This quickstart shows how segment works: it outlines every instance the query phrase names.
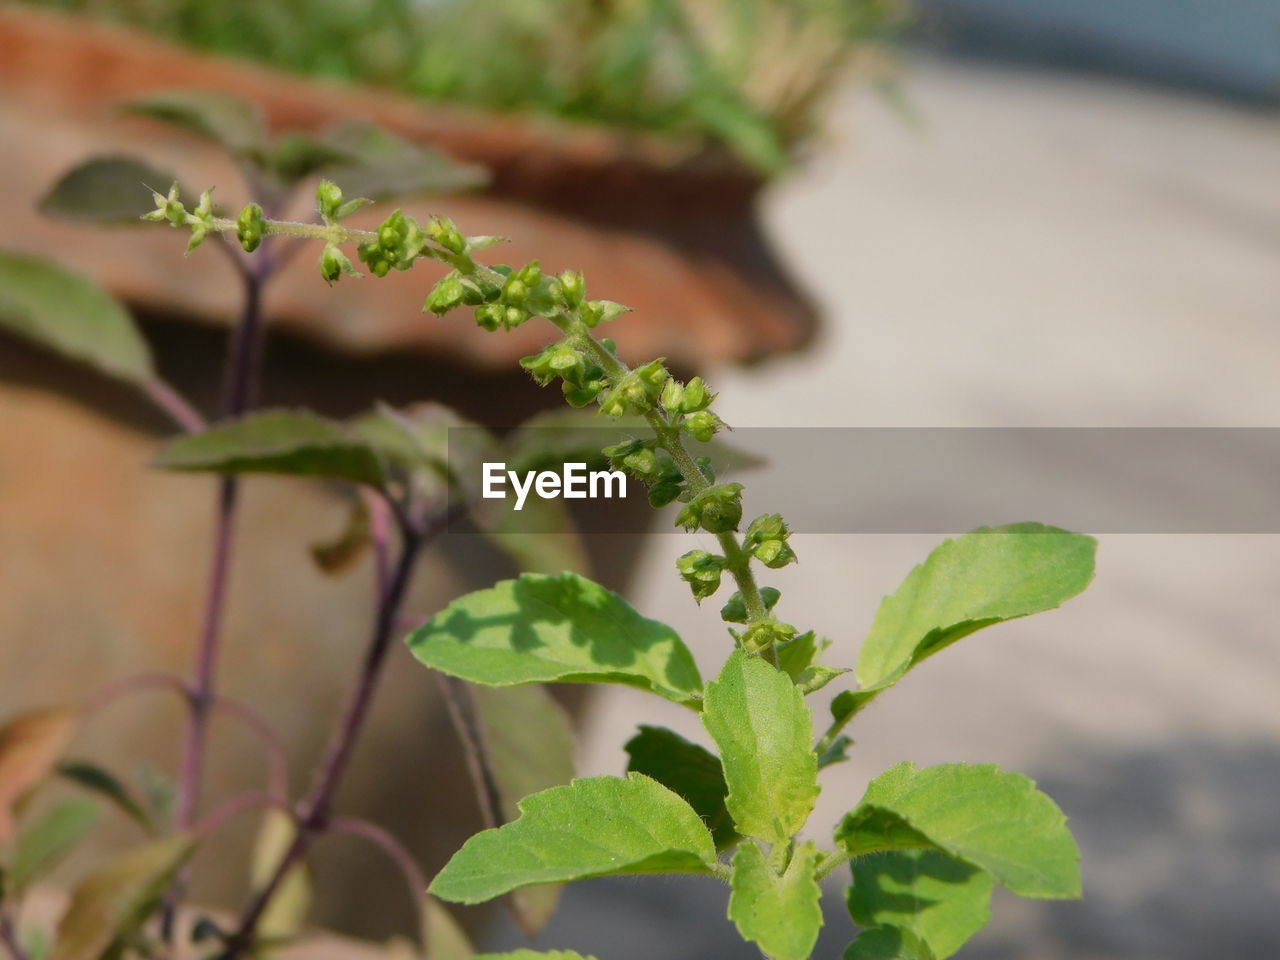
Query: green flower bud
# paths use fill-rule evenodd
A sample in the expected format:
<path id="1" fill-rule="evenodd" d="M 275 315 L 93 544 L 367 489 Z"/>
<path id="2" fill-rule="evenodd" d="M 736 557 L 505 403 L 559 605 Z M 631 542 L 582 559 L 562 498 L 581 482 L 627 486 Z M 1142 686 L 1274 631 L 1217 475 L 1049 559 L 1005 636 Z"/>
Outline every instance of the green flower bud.
<path id="1" fill-rule="evenodd" d="M 581 386 L 575 385 L 566 380 L 562 385 L 562 390 L 567 402 L 575 408 L 582 408 L 591 404 L 597 397 L 602 387 L 602 381 L 596 380 Z"/>
<path id="2" fill-rule="evenodd" d="M 524 283 L 529 288 L 536 287 L 542 279 L 542 274 L 539 261 L 534 260 L 520 269 L 515 275 L 517 279 Z"/>
<path id="3" fill-rule="evenodd" d="M 348 257 L 335 244 L 326 244 L 320 259 L 321 275 L 330 286 L 344 274 L 358 278 L 359 274 L 355 269 Z"/>
<path id="4" fill-rule="evenodd" d="M 192 228 L 191 235 L 187 245 L 185 253 L 189 254 L 199 247 L 206 237 L 208 233 L 208 228 L 201 224 L 198 224 Z"/>
<path id="5" fill-rule="evenodd" d="M 552 357 L 560 344 L 553 344 L 537 354 L 521 358 L 519 362 L 522 367 L 530 372 L 540 385 L 546 385 L 555 375 L 555 371 L 552 365 Z"/>
<path id="6" fill-rule="evenodd" d="M 720 612 L 722 619 L 728 622 L 745 624 L 748 619 L 748 613 L 741 592 L 735 592 L 730 599 L 722 608 Z M 760 595 L 766 610 L 771 611 L 781 597 L 780 591 L 772 587 L 765 587 L 760 589 Z"/>
<path id="7" fill-rule="evenodd" d="M 711 487 L 696 495 L 677 515 L 675 523 L 689 531 L 700 528 L 712 533 L 723 533 L 736 530 L 742 515 L 741 495 L 742 485 L 738 483 L 727 483 Z"/>
<path id="8" fill-rule="evenodd" d="M 617 355 L 617 345 L 614 340 L 607 338 L 601 338 L 600 342 L 607 352 L 615 356 Z"/>
<path id="9" fill-rule="evenodd" d="M 437 216 L 428 221 L 426 228 L 426 234 L 441 247 L 455 254 L 463 254 L 466 250 L 466 240 L 451 219 L 441 216 Z"/>
<path id="10" fill-rule="evenodd" d="M 212 196 L 213 188 L 209 188 L 202 192 L 201 197 L 194 215 L 203 220 L 208 220 L 212 217 L 213 211 L 213 207 Z"/>
<path id="11" fill-rule="evenodd" d="M 724 424 L 717 415 L 708 410 L 702 410 L 692 414 L 686 415 L 680 424 L 681 429 L 687 432 L 695 439 L 701 442 L 709 442 Z"/>
<path id="12" fill-rule="evenodd" d="M 531 315 L 528 311 L 516 306 L 508 306 L 503 312 L 503 327 L 508 330 L 514 329 L 528 320 Z"/>
<path id="13" fill-rule="evenodd" d="M 338 212 L 343 202 L 343 195 L 341 190 L 334 182 L 327 180 L 321 180 L 316 189 L 316 201 L 318 210 L 321 216 L 327 223 L 337 219 Z"/>
<path id="14" fill-rule="evenodd" d="M 767 621 L 754 624 L 741 634 L 740 640 L 744 648 L 749 652 L 761 652 L 775 645 L 786 642 L 794 638 L 798 631 L 793 625 L 773 621 Z"/>
<path id="15" fill-rule="evenodd" d="M 667 380 L 663 388 L 660 398 L 661 408 L 670 413 L 677 413 L 681 411 L 684 395 L 684 386 L 673 377 Z"/>
<path id="16" fill-rule="evenodd" d="M 423 308 L 424 312 L 429 311 L 442 316 L 463 303 L 465 291 L 460 276 L 455 272 L 447 275 L 436 283 L 426 300 Z"/>
<path id="17" fill-rule="evenodd" d="M 690 585 L 694 598 L 698 602 L 714 594 L 720 587 L 722 573 L 726 565 L 725 558 L 699 550 L 693 550 L 678 558 L 677 565 L 681 578 Z"/>
<path id="18" fill-rule="evenodd" d="M 607 300 L 584 301 L 579 308 L 579 315 L 587 326 L 593 328 L 601 323 L 611 321 L 625 313 L 629 312 L 630 308 L 616 302 Z"/>
<path id="19" fill-rule="evenodd" d="M 694 413 L 706 409 L 715 397 L 707 389 L 701 377 L 695 377 L 685 385 L 681 408 L 681 412 L 688 413 Z"/>
<path id="20" fill-rule="evenodd" d="M 257 249 L 261 243 L 265 227 L 264 215 L 261 206 L 256 203 L 250 203 L 243 208 L 237 218 L 237 237 L 246 253 L 251 253 Z"/>
<path id="21" fill-rule="evenodd" d="M 585 293 L 585 280 L 582 273 L 574 271 L 564 271 L 558 277 L 561 295 L 566 305 L 571 309 L 575 309 L 582 303 Z"/>
<path id="22" fill-rule="evenodd" d="M 491 331 L 495 331 L 502 327 L 505 319 L 505 309 L 499 304 L 487 304 L 477 308 L 475 312 L 475 319 L 477 324 L 484 329 Z"/>
<path id="23" fill-rule="evenodd" d="M 523 305 L 528 299 L 529 290 L 527 285 L 516 276 L 507 281 L 503 288 L 501 296 L 504 303 L 515 305 Z"/>
<path id="24" fill-rule="evenodd" d="M 620 417 L 626 414 L 628 410 L 628 402 L 622 395 L 619 390 L 615 389 L 609 393 L 601 403 L 600 408 L 601 413 L 607 416 L 614 417 Z"/>

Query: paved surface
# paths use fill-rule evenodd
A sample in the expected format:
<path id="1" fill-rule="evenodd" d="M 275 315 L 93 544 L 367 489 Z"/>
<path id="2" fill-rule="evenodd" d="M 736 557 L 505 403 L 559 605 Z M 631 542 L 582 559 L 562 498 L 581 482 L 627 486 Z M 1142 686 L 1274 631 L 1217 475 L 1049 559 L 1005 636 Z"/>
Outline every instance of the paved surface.
<path id="1" fill-rule="evenodd" d="M 1271 426 L 1277 418 L 1280 341 L 1280 124 L 1257 113 L 1097 82 L 924 62 L 909 81 L 923 126 L 906 127 L 874 101 L 836 104 L 831 149 L 774 196 L 767 216 L 785 254 L 831 312 L 828 337 L 808 355 L 755 372 L 727 371 L 716 377 L 726 419 L 737 425 L 1110 426 Z M 994 923 L 962 956 L 1048 960 L 1267 960 L 1280 955 L 1280 826 L 1280 648 L 1276 635 L 1280 539 L 1273 536 L 1116 536 L 1103 537 L 1096 585 L 1062 610 L 977 634 L 930 663 L 870 711 L 858 728 L 854 762 L 830 773 L 813 824 L 819 836 L 856 801 L 867 779 L 897 759 L 994 761 L 1035 775 L 1069 813 L 1083 849 L 1086 899 L 1078 904 L 1024 904 L 1000 897 Z M 573 890 L 542 944 L 596 951 L 609 960 L 749 956 L 723 919 L 724 892 L 710 881 L 604 881 Z M 808 536 L 796 540 L 803 565 L 776 576 L 785 607 L 836 641 L 828 660 L 850 665 L 877 603 L 933 544 L 929 536 Z M 672 560 L 693 545 L 689 537 L 657 537 L 634 596 L 639 608 L 680 628 L 706 665 L 723 654 L 726 641 L 712 605 L 698 611 L 676 585 Z M 637 722 L 664 722 L 701 738 L 690 714 L 623 690 L 601 700 L 582 751 L 587 773 L 619 771 L 622 743 Z M 820 957 L 836 957 L 851 932 L 834 885 Z M 787 510 L 786 502 L 754 502 L 749 510 Z"/>

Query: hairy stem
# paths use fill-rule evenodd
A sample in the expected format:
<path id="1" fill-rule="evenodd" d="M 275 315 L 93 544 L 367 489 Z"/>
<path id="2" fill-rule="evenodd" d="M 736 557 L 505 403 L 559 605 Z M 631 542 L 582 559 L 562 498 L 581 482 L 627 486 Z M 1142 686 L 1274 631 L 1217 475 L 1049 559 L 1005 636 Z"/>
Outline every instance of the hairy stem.
<path id="1" fill-rule="evenodd" d="M 312 789 L 297 809 L 298 831 L 267 882 L 253 897 L 218 960 L 236 960 L 252 948 L 257 926 L 275 894 L 291 869 L 305 857 L 315 839 L 330 828 L 335 795 L 347 769 L 353 749 L 364 726 L 412 574 L 422 547 L 429 537 L 422 532 L 407 526 L 402 529 L 402 541 L 399 554 L 385 591 L 380 591 L 374 625 L 361 667 L 337 728 L 331 737 Z"/>

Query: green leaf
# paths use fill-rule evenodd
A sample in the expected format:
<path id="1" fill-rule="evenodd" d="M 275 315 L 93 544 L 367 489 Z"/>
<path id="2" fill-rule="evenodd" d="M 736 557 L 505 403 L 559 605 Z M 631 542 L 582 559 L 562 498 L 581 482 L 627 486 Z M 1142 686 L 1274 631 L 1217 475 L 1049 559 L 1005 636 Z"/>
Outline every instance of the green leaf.
<path id="1" fill-rule="evenodd" d="M 743 938 L 757 944 L 765 955 L 776 960 L 807 960 L 813 951 L 823 920 L 820 904 L 821 892 L 815 876 L 815 868 L 821 852 L 811 843 L 805 843 L 795 850 L 785 871 L 780 875 L 772 868 L 758 844 L 753 841 L 744 841 L 734 855 L 728 916 L 736 925 Z"/>
<path id="2" fill-rule="evenodd" d="M 574 744 L 567 716 L 545 687 L 535 685 L 502 688 L 477 686 L 472 688 L 485 760 L 497 792 L 498 812 L 504 821 L 515 820 L 519 815 L 518 801 L 525 796 L 571 782 L 574 775 Z M 541 929 L 554 913 L 559 901 L 561 889 L 557 884 L 522 888 L 512 893 L 510 903 L 521 929 L 531 936 Z"/>
<path id="3" fill-rule="evenodd" d="M 804 826 L 818 794 L 816 758 L 812 749 L 812 719 L 802 694 L 788 675 L 773 668 L 764 660 L 736 650 L 729 658 L 718 679 L 707 687 L 702 722 L 719 748 L 729 792 L 725 801 L 739 832 L 772 843 L 786 843 Z"/>
<path id="4" fill-rule="evenodd" d="M 592 956 L 585 956 L 573 951 L 554 950 L 550 951 L 539 951 L 524 948 L 513 951 L 502 953 L 489 953 L 477 955 L 471 960 L 597 960 Z"/>
<path id="5" fill-rule="evenodd" d="M 134 383 L 147 383 L 155 377 L 149 348 L 128 312 L 90 279 L 43 259 L 0 251 L 0 328 L 110 375 Z"/>
<path id="6" fill-rule="evenodd" d="M 164 447 L 153 460 L 153 466 L 171 470 L 212 472 L 225 474 L 262 473 L 316 476 L 381 486 L 385 478 L 383 462 L 377 449 L 339 423 L 304 410 L 269 410 L 248 415 L 241 419 L 217 423 L 200 433 L 181 436 Z"/>
<path id="7" fill-rule="evenodd" d="M 260 942 L 255 956 L 264 960 L 280 955 L 277 947 L 296 937 L 303 929 L 313 896 L 310 872 L 304 861 L 291 867 L 264 911 L 258 926 L 257 938 Z M 277 866 L 296 837 L 297 828 L 292 816 L 277 808 L 271 808 L 264 814 L 254 847 L 250 868 L 250 888 L 258 892 L 269 882 Z"/>
<path id="8" fill-rule="evenodd" d="M 356 158 L 348 150 L 309 135 L 296 132 L 290 132 L 280 136 L 273 142 L 265 159 L 265 168 L 284 186 L 292 186 L 309 177 L 320 173 L 338 164 L 353 162 Z"/>
<path id="9" fill-rule="evenodd" d="M 913 569 L 896 592 L 884 599 L 858 657 L 857 677 L 861 689 L 855 694 L 857 710 L 899 679 L 912 667 L 960 639 L 984 627 L 1057 607 L 1086 588 L 1093 576 L 1096 542 L 1093 538 L 1034 523 L 1023 523 L 991 528 L 981 528 L 937 546 L 924 563 Z"/>
<path id="10" fill-rule="evenodd" d="M 459 162 L 436 150 L 411 143 L 371 123 L 354 121 L 339 126 L 325 134 L 324 142 L 332 148 L 356 158 L 353 162 L 329 167 L 329 177 L 340 186 L 345 195 L 379 200 L 458 192 L 482 186 L 488 181 L 487 170 Z"/>
<path id="11" fill-rule="evenodd" d="M 994 880 L 985 872 L 935 849 L 889 851 L 861 856 L 852 862 L 853 884 L 847 890 L 847 903 L 852 920 L 861 927 L 891 926 L 907 930 L 928 945 L 938 960 L 946 960 L 987 923 Z"/>
<path id="12" fill-rule="evenodd" d="M 627 770 L 649 776 L 680 796 L 698 813 L 711 832 L 718 849 L 723 849 L 735 842 L 738 836 L 726 806 L 727 786 L 719 758 L 701 746 L 693 743 L 667 728 L 642 725 L 625 746 L 629 759 Z"/>
<path id="13" fill-rule="evenodd" d="M 110 772 L 98 765 L 82 761 L 61 764 L 57 770 L 58 774 L 84 789 L 104 797 L 147 832 L 154 831 L 154 824 L 150 815 L 142 805 L 134 798 L 126 786 Z"/>
<path id="14" fill-rule="evenodd" d="M 844 960 L 939 960 L 926 944 L 908 930 L 894 927 L 879 927 L 867 930 L 863 930 L 844 953 Z"/>
<path id="15" fill-rule="evenodd" d="M 460 597 L 407 639 L 413 654 L 427 666 L 476 683 L 504 686 L 536 682 L 616 682 L 645 689 L 679 703 L 695 704 L 703 684 L 691 653 L 671 627 L 642 617 L 618 595 L 574 573 L 553 576 L 524 575 Z"/>
<path id="16" fill-rule="evenodd" d="M 34 881 L 47 874 L 79 843 L 89 834 L 98 821 L 100 810 L 96 802 L 83 798 L 71 798 L 53 806 L 36 822 L 22 831 L 14 843 L 9 865 L 9 879 L 15 892 L 20 896 Z"/>
<path id="17" fill-rule="evenodd" d="M 524 886 L 623 874 L 712 873 L 716 866 L 715 848 L 710 834 L 688 803 L 650 778 L 632 772 L 627 779 L 601 777 L 582 779 L 529 796 L 520 803 L 521 818 L 496 829 L 486 830 L 470 838 L 434 880 L 429 891 L 444 900 L 469 904 L 482 902 Z"/>
<path id="18" fill-rule="evenodd" d="M 90 875 L 73 892 L 71 901 L 58 926 L 56 942 L 49 960 L 100 960 L 114 945 L 130 940 L 159 905 L 173 877 L 194 851 L 195 842 L 186 834 L 174 834 L 131 850 Z"/>
<path id="19" fill-rule="evenodd" d="M 896 765 L 872 781 L 858 806 L 843 818 L 835 837 L 852 856 L 884 850 L 935 848 L 987 872 L 1016 895 L 1038 898 L 1074 898 L 1080 896 L 1079 854 L 1061 809 L 1026 776 L 1002 771 L 995 765 L 949 764 L 920 769 L 907 761 Z"/>
<path id="20" fill-rule="evenodd" d="M 256 105 L 225 92 L 214 90 L 162 91 L 133 101 L 125 106 L 125 112 L 148 117 L 216 142 L 235 154 L 252 154 L 261 152 L 265 142 L 265 123 L 262 113 Z"/>
<path id="21" fill-rule="evenodd" d="M 426 960 L 473 960 L 476 951 L 469 938 L 448 909 L 436 898 L 426 895 L 422 902 L 422 940 Z"/>
<path id="22" fill-rule="evenodd" d="M 158 170 L 138 158 L 119 155 L 92 158 L 67 171 L 40 201 L 39 208 L 43 214 L 54 218 L 103 224 L 140 224 L 140 218 L 155 209 L 153 191 L 165 192 L 177 179 L 172 173 Z"/>

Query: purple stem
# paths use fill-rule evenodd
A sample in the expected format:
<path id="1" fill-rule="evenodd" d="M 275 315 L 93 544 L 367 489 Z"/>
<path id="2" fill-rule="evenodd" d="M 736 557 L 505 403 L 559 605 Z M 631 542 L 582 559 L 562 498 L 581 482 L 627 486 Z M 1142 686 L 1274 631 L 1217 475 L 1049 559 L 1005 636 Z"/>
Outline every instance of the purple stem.
<path id="1" fill-rule="evenodd" d="M 215 535 L 202 628 L 198 645 L 190 694 L 191 712 L 179 784 L 176 822 L 179 829 L 187 829 L 193 824 L 198 809 L 207 742 L 208 720 L 212 708 L 218 650 L 226 602 L 227 584 L 232 552 L 234 519 L 238 498 L 238 479 L 233 476 L 223 476 L 219 481 Z M 262 347 L 262 289 L 272 269 L 272 260 L 265 249 L 253 268 L 243 272 L 245 298 L 241 319 L 233 333 L 228 356 L 228 373 L 223 407 L 227 418 L 239 417 L 249 409 L 255 399 L 260 370 Z"/>
<path id="2" fill-rule="evenodd" d="M 252 947 L 258 923 L 280 885 L 293 867 L 306 855 L 316 837 L 326 832 L 331 826 L 334 799 L 367 716 L 395 629 L 395 625 L 421 548 L 444 524 L 443 518 L 431 531 L 420 531 L 406 524 L 401 530 L 402 540 L 400 552 L 385 591 L 381 591 L 373 629 L 360 671 L 338 725 L 330 740 L 313 787 L 298 808 L 298 831 L 270 879 L 255 895 L 246 908 L 235 933 L 230 936 L 217 960 L 236 960 Z"/>
<path id="3" fill-rule="evenodd" d="M 281 809 L 292 816 L 292 812 L 285 801 L 268 793 L 252 792 L 235 796 L 225 801 L 203 817 L 193 826 L 192 833 L 202 839 L 221 830 L 225 825 L 243 813 L 256 809 L 267 808 Z"/>
<path id="4" fill-rule="evenodd" d="M 10 920 L 8 916 L 0 915 L 0 944 L 4 945 L 13 960 L 29 960 L 28 955 L 19 942 Z"/>
<path id="5" fill-rule="evenodd" d="M 406 881 L 415 910 L 420 909 L 422 898 L 428 886 L 427 880 L 409 851 L 389 832 L 376 824 L 356 818 L 335 818 L 330 825 L 330 833 L 335 835 L 342 834 L 360 837 L 381 848 L 397 866 Z"/>
<path id="6" fill-rule="evenodd" d="M 172 385 L 158 377 L 143 384 L 143 390 L 156 406 L 166 414 L 186 433 L 197 433 L 205 429 L 206 423 L 204 419 Z"/>

